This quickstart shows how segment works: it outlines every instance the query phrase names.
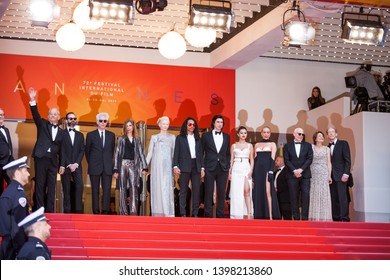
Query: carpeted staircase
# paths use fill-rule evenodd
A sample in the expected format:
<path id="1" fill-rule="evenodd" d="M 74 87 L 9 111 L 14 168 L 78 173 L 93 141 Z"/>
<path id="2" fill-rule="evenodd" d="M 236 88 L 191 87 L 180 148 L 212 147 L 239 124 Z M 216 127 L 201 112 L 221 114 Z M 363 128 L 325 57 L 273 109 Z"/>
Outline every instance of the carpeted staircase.
<path id="1" fill-rule="evenodd" d="M 222 259 L 285 260 L 320 260 L 325 259 L 332 260 L 343 259 L 347 260 L 356 259 L 370 260 L 375 259 L 390 260 L 390 224 L 378 223 L 361 223 L 311 222 L 221 219 L 149 217 L 106 215 L 74 214 L 46 214 L 50 220 L 51 230 L 51 238 L 46 242 L 53 253 L 53 259 L 62 260 L 81 260 L 86 259 L 101 260 L 140 259 Z"/>

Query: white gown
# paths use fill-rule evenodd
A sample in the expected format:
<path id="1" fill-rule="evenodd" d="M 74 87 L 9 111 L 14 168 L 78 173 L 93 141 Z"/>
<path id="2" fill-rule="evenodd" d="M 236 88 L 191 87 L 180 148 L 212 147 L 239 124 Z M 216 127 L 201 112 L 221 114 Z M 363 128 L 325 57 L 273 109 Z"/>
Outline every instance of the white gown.
<path id="1" fill-rule="evenodd" d="M 171 134 L 161 135 L 163 134 L 155 134 L 157 135 L 152 135 L 149 146 L 148 153 L 146 160 L 148 164 L 151 162 L 150 178 L 151 208 L 152 216 L 167 216 L 174 217 L 174 183 L 172 167 L 172 160 L 175 142 L 175 136 Z"/>
<path id="2" fill-rule="evenodd" d="M 237 148 L 235 144 L 233 144 L 234 146 L 233 150 L 234 154 L 234 162 L 232 168 L 231 180 L 230 191 L 230 218 L 237 219 L 243 219 L 244 215 L 248 214 L 247 208 L 245 203 L 244 194 L 244 183 L 249 173 L 251 168 L 249 160 L 249 156 L 250 152 L 249 145 L 242 150 Z M 252 182 L 250 179 L 249 182 L 250 190 L 251 188 Z M 248 212 L 253 213 L 252 209 Z M 250 200 L 252 203 L 252 199 L 250 196 Z"/>

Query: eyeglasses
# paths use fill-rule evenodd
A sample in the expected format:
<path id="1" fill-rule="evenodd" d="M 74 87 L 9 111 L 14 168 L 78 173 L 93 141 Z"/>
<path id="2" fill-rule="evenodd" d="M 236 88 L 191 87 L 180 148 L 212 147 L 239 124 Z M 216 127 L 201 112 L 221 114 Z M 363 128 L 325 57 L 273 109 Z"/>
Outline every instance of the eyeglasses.
<path id="1" fill-rule="evenodd" d="M 195 127 L 196 126 L 195 123 L 188 123 L 187 126 L 190 127 Z"/>
<path id="2" fill-rule="evenodd" d="M 74 120 L 74 121 L 78 119 L 76 117 L 74 118 L 68 118 L 68 120 Z"/>
<path id="3" fill-rule="evenodd" d="M 304 133 L 297 133 L 297 135 L 302 136 L 304 136 Z"/>
<path id="4" fill-rule="evenodd" d="M 100 123 L 105 122 L 103 123 L 107 123 L 107 120 L 99 120 Z"/>

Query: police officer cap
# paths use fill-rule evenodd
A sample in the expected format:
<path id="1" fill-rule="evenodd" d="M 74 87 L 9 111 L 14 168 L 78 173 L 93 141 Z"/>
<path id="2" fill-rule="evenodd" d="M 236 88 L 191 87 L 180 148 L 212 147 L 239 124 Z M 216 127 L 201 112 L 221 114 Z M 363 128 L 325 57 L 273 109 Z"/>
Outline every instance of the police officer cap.
<path id="1" fill-rule="evenodd" d="M 20 168 L 25 168 L 23 167 L 29 168 L 29 166 L 27 164 L 27 156 L 25 156 L 21 158 L 10 162 L 3 167 L 3 170 L 8 170 Z"/>
<path id="2" fill-rule="evenodd" d="M 18 226 L 21 227 L 27 228 L 29 226 L 37 222 L 45 220 L 49 220 L 45 217 L 44 212 L 44 207 L 40 207 L 39 209 L 27 216 L 20 222 L 19 222 Z"/>

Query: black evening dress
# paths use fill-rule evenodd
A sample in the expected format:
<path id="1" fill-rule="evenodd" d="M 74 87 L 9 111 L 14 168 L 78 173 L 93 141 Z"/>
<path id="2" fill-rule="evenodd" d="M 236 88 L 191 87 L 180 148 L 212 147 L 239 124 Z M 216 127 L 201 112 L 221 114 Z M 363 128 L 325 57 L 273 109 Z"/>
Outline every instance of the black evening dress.
<path id="1" fill-rule="evenodd" d="M 255 158 L 253 175 L 252 176 L 254 180 L 254 186 L 252 196 L 253 200 L 254 214 L 254 219 L 270 219 L 268 205 L 266 190 L 266 185 L 267 175 L 269 171 L 273 171 L 274 167 L 273 165 L 274 161 L 271 156 L 271 151 L 264 149 L 265 150 L 256 149 L 256 158 Z M 273 180 L 270 187 L 272 200 L 272 219 L 281 219 L 276 190 L 275 191 Z"/>

